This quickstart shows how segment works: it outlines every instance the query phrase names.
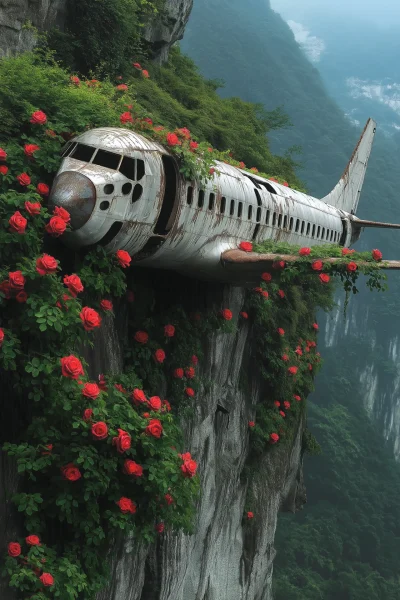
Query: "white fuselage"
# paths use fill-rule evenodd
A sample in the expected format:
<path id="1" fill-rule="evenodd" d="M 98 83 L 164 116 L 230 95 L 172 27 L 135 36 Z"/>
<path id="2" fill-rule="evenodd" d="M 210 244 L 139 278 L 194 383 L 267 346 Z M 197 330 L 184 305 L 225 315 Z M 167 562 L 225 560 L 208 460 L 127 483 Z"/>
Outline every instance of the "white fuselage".
<path id="1" fill-rule="evenodd" d="M 50 202 L 63 207 L 73 213 L 85 206 L 85 200 L 72 193 L 78 173 L 88 179 L 95 190 L 87 214 L 73 231 L 65 235 L 66 243 L 74 247 L 90 246 L 99 243 L 111 252 L 122 248 L 135 257 L 135 263 L 144 266 L 170 269 L 205 279 L 223 278 L 220 256 L 225 250 L 236 248 L 241 241 L 261 242 L 269 239 L 307 246 L 326 244 L 349 246 L 352 240 L 351 215 L 320 200 L 218 161 L 213 178 L 205 184 L 194 181 L 186 181 L 179 172 L 177 161 L 165 148 L 129 130 L 113 128 L 103 128 L 88 131 L 71 141 L 64 151 L 64 157 L 51 191 Z"/>

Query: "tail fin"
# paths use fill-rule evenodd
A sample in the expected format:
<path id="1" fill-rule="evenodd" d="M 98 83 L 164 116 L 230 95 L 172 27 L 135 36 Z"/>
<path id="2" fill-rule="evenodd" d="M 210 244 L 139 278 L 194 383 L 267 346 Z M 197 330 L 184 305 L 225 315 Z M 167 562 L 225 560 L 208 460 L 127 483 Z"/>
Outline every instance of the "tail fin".
<path id="1" fill-rule="evenodd" d="M 350 160 L 339 182 L 331 192 L 326 196 L 322 200 L 326 203 L 350 213 L 355 214 L 357 208 L 370 154 L 373 141 L 376 130 L 376 123 L 370 118 L 367 123 Z"/>

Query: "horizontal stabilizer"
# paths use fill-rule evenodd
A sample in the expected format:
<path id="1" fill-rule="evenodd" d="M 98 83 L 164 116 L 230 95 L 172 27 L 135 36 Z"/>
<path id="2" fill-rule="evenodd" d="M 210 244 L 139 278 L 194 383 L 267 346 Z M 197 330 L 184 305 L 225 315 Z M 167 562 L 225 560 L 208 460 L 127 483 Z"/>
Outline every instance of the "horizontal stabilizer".
<path id="1" fill-rule="evenodd" d="M 400 229 L 400 224 L 395 224 L 383 222 L 378 222 L 366 220 L 354 219 L 351 224 L 355 227 L 365 228 L 363 227 L 371 228 L 381 228 L 396 229 Z"/>
<path id="2" fill-rule="evenodd" d="M 376 123 L 371 119 L 369 119 L 351 158 L 339 182 L 331 192 L 326 196 L 322 200 L 326 203 L 349 213 L 355 214 L 358 204 L 362 188 L 372 146 L 376 130 Z"/>

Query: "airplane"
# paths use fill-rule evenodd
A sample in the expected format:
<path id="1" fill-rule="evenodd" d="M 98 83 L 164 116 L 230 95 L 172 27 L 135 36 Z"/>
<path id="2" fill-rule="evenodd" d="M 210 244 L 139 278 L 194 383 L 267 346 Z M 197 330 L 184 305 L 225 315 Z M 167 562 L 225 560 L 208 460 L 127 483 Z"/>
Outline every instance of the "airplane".
<path id="1" fill-rule="evenodd" d="M 97 244 L 104 246 L 110 253 L 122 248 L 134 256 L 134 265 L 172 270 L 203 280 L 235 281 L 235 272 L 224 268 L 223 254 L 237 248 L 242 240 L 259 243 L 267 240 L 284 241 L 294 245 L 311 246 L 330 244 L 348 247 L 358 240 L 363 227 L 397 227 L 391 224 L 360 220 L 355 216 L 376 129 L 376 123 L 369 119 L 340 181 L 328 195 L 319 199 L 217 160 L 214 175 L 206 183 L 186 180 L 179 170 L 177 159 L 162 146 L 129 129 L 105 127 L 89 130 L 69 141 L 63 149 L 61 165 L 54 180 L 49 199 L 50 207 L 60 206 L 70 212 L 72 230 L 63 235 L 64 242 L 71 248 L 89 248 Z"/>

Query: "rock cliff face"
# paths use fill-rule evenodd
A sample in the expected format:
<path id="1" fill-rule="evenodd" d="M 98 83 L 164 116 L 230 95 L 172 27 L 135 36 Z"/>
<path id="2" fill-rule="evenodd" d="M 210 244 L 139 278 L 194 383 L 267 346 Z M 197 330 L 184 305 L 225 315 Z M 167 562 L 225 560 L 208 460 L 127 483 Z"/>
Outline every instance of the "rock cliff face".
<path id="1" fill-rule="evenodd" d="M 11 54 L 31 50 L 35 44 L 35 38 L 34 31 L 25 25 L 29 22 L 39 30 L 47 30 L 54 27 L 59 27 L 62 31 L 65 26 L 68 0 L 0 0 L 0 57 Z M 169 49 L 177 40 L 181 39 L 193 5 L 193 0 L 166 0 L 161 14 L 151 22 L 145 30 L 144 37 L 151 45 L 154 52 L 154 59 L 160 63 L 167 61 Z"/>
<path id="2" fill-rule="evenodd" d="M 302 437 L 304 422 L 300 423 L 292 442 L 272 449 L 253 467 L 251 477 L 243 472 L 249 448 L 248 421 L 254 417 L 255 406 L 262 393 L 262 384 L 249 363 L 251 344 L 251 328 L 245 323 L 240 325 L 236 334 L 218 334 L 204 341 L 204 356 L 200 370 L 205 385 L 196 400 L 192 416 L 185 418 L 184 427 L 187 448 L 198 461 L 201 484 L 195 533 L 191 535 L 164 533 L 156 545 L 148 547 L 137 545 L 134 539 L 117 541 L 111 553 L 112 571 L 111 585 L 98 596 L 99 600 L 272 600 L 272 578 L 275 532 L 279 510 L 295 511 L 306 501 L 302 473 Z M 120 370 L 125 316 L 119 313 L 115 324 L 106 325 L 98 335 L 94 350 L 86 356 L 91 361 L 92 376 L 101 372 Z M 2 457 L 0 521 L 0 543 L 3 548 L 15 532 L 15 520 L 7 518 L 7 499 L 16 488 L 15 470 Z M 243 304 L 244 290 L 218 286 L 217 290 L 209 289 L 204 296 L 208 303 L 223 298 L 224 306 L 230 306 L 236 319 Z M 6 588 L 0 589 L 1 600 L 14 600 L 13 594 Z M 245 519 L 245 510 L 253 510 L 254 520 Z M 244 368 L 248 381 L 245 392 L 242 384 Z"/>

